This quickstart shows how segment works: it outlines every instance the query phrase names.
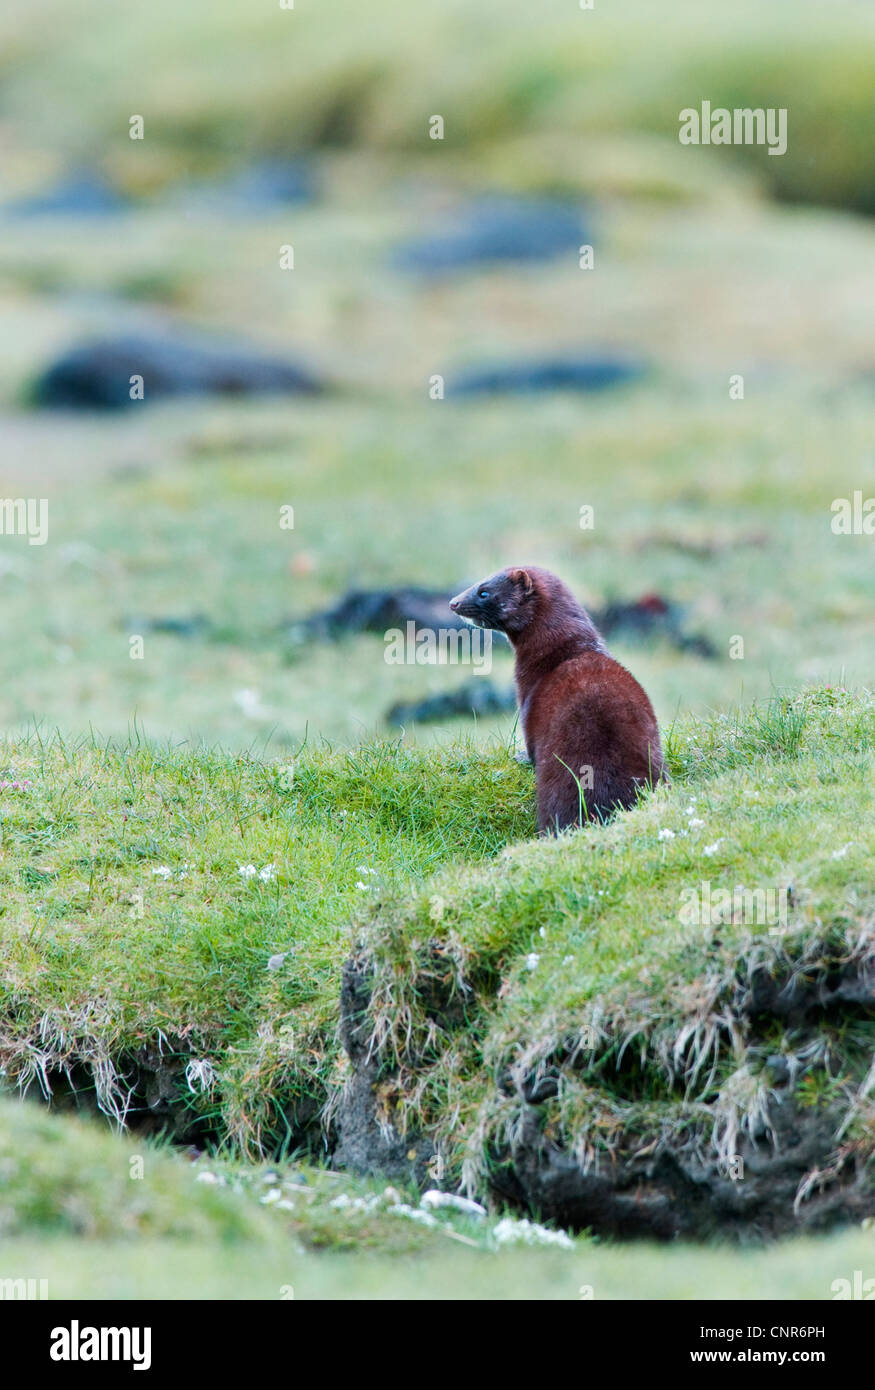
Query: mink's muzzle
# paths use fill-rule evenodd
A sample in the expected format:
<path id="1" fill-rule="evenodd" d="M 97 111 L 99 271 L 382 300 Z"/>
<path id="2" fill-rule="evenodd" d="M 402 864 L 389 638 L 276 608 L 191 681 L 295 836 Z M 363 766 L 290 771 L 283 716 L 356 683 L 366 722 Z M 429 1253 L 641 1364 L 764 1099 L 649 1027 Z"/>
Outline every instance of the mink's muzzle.
<path id="1" fill-rule="evenodd" d="M 479 628 L 503 630 L 497 605 L 490 599 L 481 599 L 478 594 L 479 585 L 473 587 L 454 597 L 449 603 L 449 608 L 466 622 Z"/>

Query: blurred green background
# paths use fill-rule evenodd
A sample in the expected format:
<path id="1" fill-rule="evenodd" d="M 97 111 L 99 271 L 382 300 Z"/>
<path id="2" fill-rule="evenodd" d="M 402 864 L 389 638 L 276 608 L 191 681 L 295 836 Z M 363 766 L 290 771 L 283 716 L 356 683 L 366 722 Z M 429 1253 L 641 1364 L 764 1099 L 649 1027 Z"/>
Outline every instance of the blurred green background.
<path id="1" fill-rule="evenodd" d="M 333 604 L 349 589 L 418 585 L 448 593 L 509 562 L 555 568 L 595 610 L 657 594 L 712 654 L 657 630 L 609 639 L 652 695 L 661 723 L 811 682 L 871 686 L 874 665 L 872 536 L 833 533 L 833 499 L 875 496 L 875 234 L 875 11 L 870 0 L 624 0 L 538 0 L 369 0 L 109 4 L 106 0 L 7 0 L 0 15 L 0 499 L 48 499 L 48 544 L 0 534 L 0 729 L 184 740 L 282 757 L 305 739 L 347 745 L 403 730 L 386 718 L 392 704 L 453 690 L 471 677 L 464 666 L 387 666 L 379 632 L 326 641 L 294 638 L 294 621 Z M 298 816 L 293 840 L 261 783 L 242 817 L 289 878 L 242 907 L 235 799 L 241 775 L 234 758 L 174 755 L 161 796 L 145 782 L 130 818 L 147 856 L 183 865 L 165 900 L 166 865 L 146 877 L 149 906 L 135 948 L 126 888 L 148 865 L 117 858 L 134 791 L 101 749 L 47 754 L 66 774 L 45 778 L 34 742 L 10 750 L 2 778 L 43 778 L 4 818 L 10 956 L 9 1009 L 38 1060 L 82 1008 L 81 1056 L 115 1057 L 100 1031 L 116 985 L 127 1032 L 153 1037 L 154 979 L 171 978 L 182 1037 L 209 995 L 219 1062 L 243 993 L 262 1074 L 240 1052 L 239 1089 L 255 1109 L 273 1094 L 272 1010 L 307 1025 L 297 988 L 314 989 L 334 1049 L 337 964 L 346 955 L 359 840 Z M 12 1185 L 0 1213 L 10 1272 L 52 1272 L 52 1291 L 270 1296 L 291 1278 L 302 1296 L 423 1292 L 572 1297 L 591 1278 L 599 1297 L 744 1293 L 820 1298 L 863 1263 L 871 1232 L 742 1255 L 578 1245 L 573 1252 L 509 1252 L 476 1269 L 442 1258 L 444 1237 L 409 1224 L 424 1244 L 330 1204 L 331 1173 L 274 1232 L 256 1195 L 243 1211 L 195 1181 L 182 1156 L 157 1160 L 147 1199 L 130 1198 L 120 1142 L 20 1108 L 3 1116 Z M 91 340 L 154 335 L 167 347 L 191 336 L 300 365 L 326 385 L 319 395 L 222 392 L 152 400 L 115 410 L 46 408 L 46 372 Z M 477 852 L 469 814 L 455 814 L 448 766 L 434 759 L 438 807 L 427 835 L 392 799 L 420 801 L 390 764 L 370 789 L 388 805 L 373 848 L 394 871 L 421 880 L 442 859 L 491 853 L 504 828 L 490 784 L 463 782 L 489 834 Z M 483 199 L 501 199 L 510 217 L 579 217 L 581 232 L 506 260 L 489 253 L 431 275 L 403 263 L 406 252 L 484 227 Z M 573 357 L 640 363 L 642 372 L 611 390 L 458 395 L 451 388 L 463 370 Z M 789 148 L 680 146 L 678 113 L 701 104 L 788 108 Z M 408 742 L 508 735 L 509 715 L 404 725 Z M 804 856 L 845 854 L 808 812 L 785 816 Z M 291 1239 L 318 1250 L 380 1249 L 392 1262 L 308 1265 Z M 303 945 L 287 998 L 260 959 L 289 938 Z M 315 756 L 313 778 L 355 807 L 345 768 Z M 494 681 L 510 686 L 510 655 L 496 650 Z M 56 937 L 23 910 L 56 909 Z M 194 795 L 208 852 L 186 818 Z M 578 243 L 594 246 L 594 268 L 581 270 Z M 449 383 L 445 400 L 429 395 L 435 375 Z M 294 270 L 280 268 L 281 247 L 294 246 Z M 236 1238 L 233 1258 L 206 1238 Z M 136 1236 L 121 1255 L 108 1232 Z M 766 825 L 761 862 L 776 853 Z"/>
<path id="2" fill-rule="evenodd" d="M 287 621 L 335 602 L 346 589 L 412 583 L 451 591 L 504 563 L 540 562 L 558 570 L 592 607 L 653 592 L 682 607 L 685 630 L 712 642 L 714 658 L 622 634 L 611 644 L 650 690 L 664 725 L 680 710 L 719 707 L 810 680 L 866 684 L 873 676 L 871 537 L 832 534 L 831 500 L 875 493 L 872 316 L 875 288 L 873 121 L 875 11 L 863 0 L 714 3 L 523 3 L 297 4 L 294 10 L 202 0 L 145 7 L 11 0 L 0 18 L 0 137 L 5 175 L 0 221 L 0 400 L 4 440 L 0 493 L 49 499 L 49 544 L 0 536 L 0 585 L 8 635 L 0 653 L 0 726 L 126 734 L 135 719 L 148 735 L 282 749 L 319 734 L 346 744 L 386 731 L 389 706 L 460 685 L 465 668 L 386 666 L 379 634 L 303 645 L 288 640 Z M 323 396 L 198 396 L 108 412 L 38 408 L 33 386 L 58 355 L 96 335 L 195 330 L 303 364 L 331 384 Z M 413 239 L 453 233 L 486 194 L 579 206 L 596 267 L 581 271 L 576 246 L 544 258 L 465 265 L 438 278 L 401 269 L 395 254 Z M 429 378 L 471 366 L 567 354 L 623 356 L 647 366 L 642 378 L 610 392 L 429 399 Z M 789 151 L 776 158 L 760 147 L 690 148 L 677 143 L 679 109 L 701 103 L 788 107 Z M 406 729 L 407 738 L 444 738 L 447 721 Z M 509 684 L 510 658 L 497 654 L 495 681 Z M 294 245 L 295 270 L 280 270 L 280 246 Z M 130 659 L 130 635 L 145 635 L 144 660 Z M 295 530 L 279 528 L 280 506 L 295 507 Z M 730 399 L 730 376 L 744 374 L 745 399 Z M 444 116 L 445 140 L 428 138 L 432 115 Z M 595 529 L 579 529 L 582 505 L 595 507 Z M 144 140 L 128 138 L 133 114 L 144 117 Z M 82 186 L 104 201 L 86 216 Z M 483 737 L 513 720 L 480 720 Z"/>

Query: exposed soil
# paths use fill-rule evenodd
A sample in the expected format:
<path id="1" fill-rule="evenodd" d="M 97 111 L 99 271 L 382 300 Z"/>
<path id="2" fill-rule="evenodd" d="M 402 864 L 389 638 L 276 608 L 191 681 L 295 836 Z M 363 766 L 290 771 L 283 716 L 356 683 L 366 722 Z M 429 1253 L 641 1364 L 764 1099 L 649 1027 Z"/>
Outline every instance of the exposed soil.
<path id="1" fill-rule="evenodd" d="M 767 1114 L 751 1133 L 739 1134 L 730 1170 L 711 1144 L 708 1108 L 688 1106 L 680 1094 L 656 1143 L 643 1144 L 640 1131 L 629 1130 L 585 1170 L 577 1158 L 545 1134 L 547 1107 L 557 1091 L 563 1067 L 574 1070 L 573 1054 L 558 1050 L 545 1074 L 542 1061 L 536 1082 L 529 1068 L 511 1068 L 496 1083 L 519 1104 L 512 1140 L 489 1153 L 488 1180 L 493 1196 L 541 1219 L 618 1238 L 700 1239 L 718 1236 L 746 1240 L 825 1229 L 870 1215 L 875 1201 L 875 1173 L 852 1143 L 836 1141 L 844 1110 L 838 1101 L 801 1108 L 792 1096 L 790 1072 L 775 1057 Z M 425 1134 L 401 1136 L 392 1123 L 390 1106 L 401 1079 L 370 1047 L 368 959 L 362 955 L 346 963 L 341 1001 L 341 1040 L 352 1065 L 352 1078 L 339 1102 L 334 1163 L 361 1173 L 410 1174 L 420 1178 L 435 1149 Z M 875 1018 L 875 976 L 863 962 L 831 975 L 792 976 L 783 983 L 757 973 L 734 997 L 733 1012 L 759 1025 L 776 1018 L 811 1035 L 795 1038 L 797 1050 L 816 1038 L 819 1026 L 839 1010 L 855 1018 Z M 453 1002 L 432 1000 L 428 1012 L 449 1033 L 464 1023 L 457 994 Z M 407 1063 L 415 1075 L 416 1058 Z"/>

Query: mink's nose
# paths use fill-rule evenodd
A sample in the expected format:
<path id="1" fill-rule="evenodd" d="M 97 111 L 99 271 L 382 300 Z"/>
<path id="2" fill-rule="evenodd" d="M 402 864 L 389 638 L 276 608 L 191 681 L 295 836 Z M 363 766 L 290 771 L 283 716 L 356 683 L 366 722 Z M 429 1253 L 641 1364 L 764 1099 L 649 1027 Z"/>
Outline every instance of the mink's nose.
<path id="1" fill-rule="evenodd" d="M 459 598 L 454 598 L 449 601 L 449 606 L 453 612 L 458 611 L 459 605 Z"/>

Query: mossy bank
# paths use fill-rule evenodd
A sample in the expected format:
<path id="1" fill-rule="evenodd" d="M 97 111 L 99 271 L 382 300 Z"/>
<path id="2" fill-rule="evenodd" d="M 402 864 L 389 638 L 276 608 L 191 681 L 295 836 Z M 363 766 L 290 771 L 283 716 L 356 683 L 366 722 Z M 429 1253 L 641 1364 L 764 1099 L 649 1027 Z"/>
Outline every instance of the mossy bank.
<path id="1" fill-rule="evenodd" d="M 278 764 L 202 750 L 31 740 L 3 749 L 2 1061 L 7 1080 L 182 1140 L 272 1157 L 306 1149 L 314 1159 L 469 1191 L 572 1227 L 622 1234 L 757 1236 L 863 1218 L 873 1210 L 873 799 L 875 704 L 869 694 L 819 687 L 713 720 L 688 720 L 668 732 L 672 782 L 611 823 L 545 842 L 533 839 L 531 774 L 504 745 L 423 750 L 376 742 L 351 753 L 309 749 Z"/>

